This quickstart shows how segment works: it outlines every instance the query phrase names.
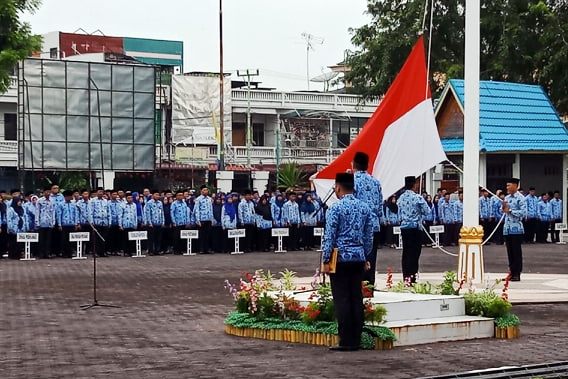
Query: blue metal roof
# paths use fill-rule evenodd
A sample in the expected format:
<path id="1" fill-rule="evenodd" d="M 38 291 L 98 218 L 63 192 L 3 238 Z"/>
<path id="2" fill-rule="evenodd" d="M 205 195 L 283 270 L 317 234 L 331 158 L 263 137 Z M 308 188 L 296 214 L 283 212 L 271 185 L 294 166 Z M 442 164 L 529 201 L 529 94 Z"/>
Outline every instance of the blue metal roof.
<path id="1" fill-rule="evenodd" d="M 526 151 L 568 151 L 568 131 L 560 119 L 553 105 L 541 86 L 515 83 L 488 81 L 481 81 L 480 86 L 480 150 L 485 152 Z M 463 138 L 442 139 L 443 146 L 446 153 L 463 151 Z M 464 101 L 464 80 L 451 79 L 449 83 L 463 109 Z M 448 90 L 448 94 L 453 92 Z"/>

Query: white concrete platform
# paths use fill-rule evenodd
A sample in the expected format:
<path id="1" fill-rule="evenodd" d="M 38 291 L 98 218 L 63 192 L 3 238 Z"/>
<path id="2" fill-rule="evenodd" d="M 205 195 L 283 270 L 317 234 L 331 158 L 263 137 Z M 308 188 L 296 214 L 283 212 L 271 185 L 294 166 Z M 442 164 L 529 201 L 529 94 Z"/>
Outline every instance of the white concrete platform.
<path id="1" fill-rule="evenodd" d="M 398 336 L 394 346 L 405 346 L 439 342 L 448 341 L 457 341 L 484 338 L 490 338 L 494 336 L 494 319 L 479 317 L 465 316 L 465 302 L 462 296 L 426 295 L 418 294 L 375 291 L 374 296 L 371 300 L 375 304 L 382 304 L 387 310 L 386 322 L 384 326 L 388 327 Z M 299 293 L 288 292 L 287 295 L 294 298 L 304 305 L 311 301 L 318 301 L 313 290 Z"/>

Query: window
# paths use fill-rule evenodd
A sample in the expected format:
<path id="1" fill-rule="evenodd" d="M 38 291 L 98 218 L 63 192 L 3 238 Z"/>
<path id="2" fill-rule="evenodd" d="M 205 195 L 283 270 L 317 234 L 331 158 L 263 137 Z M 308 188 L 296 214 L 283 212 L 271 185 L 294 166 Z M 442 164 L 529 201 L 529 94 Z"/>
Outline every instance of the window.
<path id="1" fill-rule="evenodd" d="M 17 115 L 15 114 L 9 113 L 5 113 L 4 116 L 4 139 L 8 141 L 16 141 L 17 139 Z"/>
<path id="2" fill-rule="evenodd" d="M 56 48 L 50 48 L 50 58 L 52 59 L 56 59 L 60 58 L 58 56 L 58 49 Z"/>
<path id="3" fill-rule="evenodd" d="M 264 146 L 265 143 L 264 138 L 264 124 L 258 123 L 253 123 L 252 128 L 252 144 L 255 146 Z"/>
<path id="4" fill-rule="evenodd" d="M 354 118 L 342 120 L 334 120 L 333 122 L 334 128 L 337 128 L 337 148 L 344 148 L 350 145 L 350 143 L 354 140 L 361 130 L 368 119 L 366 118 L 352 117 Z"/>

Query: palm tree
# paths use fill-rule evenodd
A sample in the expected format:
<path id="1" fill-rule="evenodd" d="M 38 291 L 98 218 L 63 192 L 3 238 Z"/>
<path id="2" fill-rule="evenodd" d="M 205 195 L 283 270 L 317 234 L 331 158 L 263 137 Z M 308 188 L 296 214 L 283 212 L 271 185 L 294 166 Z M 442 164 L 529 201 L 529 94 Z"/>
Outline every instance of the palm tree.
<path id="1" fill-rule="evenodd" d="M 277 174 L 278 176 L 279 186 L 287 190 L 291 190 L 296 188 L 306 186 L 306 173 L 304 173 L 298 164 L 294 162 L 289 162 L 281 165 L 279 170 Z"/>

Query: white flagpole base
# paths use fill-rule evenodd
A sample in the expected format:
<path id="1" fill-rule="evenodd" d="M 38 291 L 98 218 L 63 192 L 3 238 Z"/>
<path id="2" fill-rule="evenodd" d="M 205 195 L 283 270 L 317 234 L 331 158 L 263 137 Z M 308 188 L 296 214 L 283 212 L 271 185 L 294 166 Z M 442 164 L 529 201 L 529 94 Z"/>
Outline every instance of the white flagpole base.
<path id="1" fill-rule="evenodd" d="M 238 252 L 232 252 L 229 254 L 233 255 L 237 255 L 244 254 L 244 252 L 240 251 Z"/>
<path id="2" fill-rule="evenodd" d="M 483 228 L 480 226 L 476 226 L 472 227 L 462 227 L 460 231 L 459 248 L 458 277 L 460 280 L 465 276 L 465 280 L 471 280 L 471 282 L 477 284 L 483 283 L 484 275 L 484 264 L 482 239 L 483 237 Z"/>
<path id="3" fill-rule="evenodd" d="M 37 259 L 35 258 L 20 258 L 20 261 L 34 261 Z"/>
<path id="4" fill-rule="evenodd" d="M 74 257 L 70 258 L 73 260 L 84 260 L 88 258 L 84 256 L 80 257 Z"/>
<path id="5" fill-rule="evenodd" d="M 194 253 L 184 253 L 183 256 L 195 256 L 198 254 Z"/>

